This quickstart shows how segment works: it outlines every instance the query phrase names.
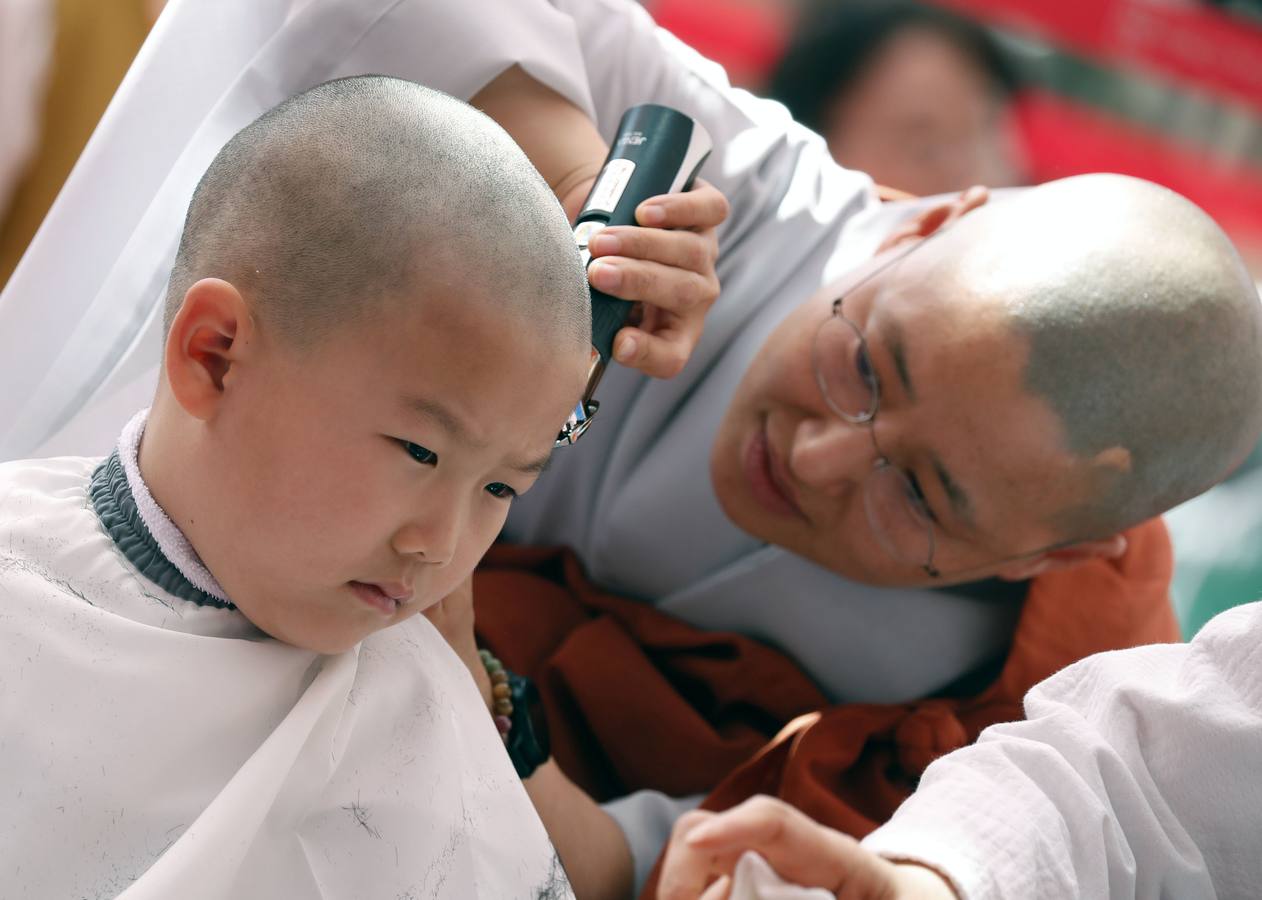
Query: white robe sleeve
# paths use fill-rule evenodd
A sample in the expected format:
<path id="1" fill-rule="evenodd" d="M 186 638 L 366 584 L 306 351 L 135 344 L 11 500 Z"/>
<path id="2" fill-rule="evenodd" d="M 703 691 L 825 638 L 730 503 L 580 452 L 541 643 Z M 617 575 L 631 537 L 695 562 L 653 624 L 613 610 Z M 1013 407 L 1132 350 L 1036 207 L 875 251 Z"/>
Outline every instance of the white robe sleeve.
<path id="1" fill-rule="evenodd" d="M 1076 664 L 1035 687 L 1026 698 L 1027 721 L 988 728 L 976 744 L 942 758 L 926 771 L 920 787 L 888 824 L 865 839 L 864 846 L 889 857 L 918 860 L 949 874 L 966 900 L 986 898 L 1254 898 L 1262 880 L 1262 636 L 1262 602 L 1220 614 L 1188 645 L 1160 645 L 1098 655 Z"/>
<path id="2" fill-rule="evenodd" d="M 373 72 L 411 79 L 466 99 L 514 62 L 591 114 L 581 57 L 571 21 L 542 0 L 481 0 L 477 4 L 408 0 L 175 0 L 167 9 L 138 56 L 33 243 L 0 299 L 0 460 L 42 452 L 105 452 L 126 418 L 152 394 L 160 348 L 160 304 L 194 186 L 221 146 L 239 129 L 284 98 L 333 77 Z M 46 442 L 69 423 L 71 436 L 61 445 Z"/>

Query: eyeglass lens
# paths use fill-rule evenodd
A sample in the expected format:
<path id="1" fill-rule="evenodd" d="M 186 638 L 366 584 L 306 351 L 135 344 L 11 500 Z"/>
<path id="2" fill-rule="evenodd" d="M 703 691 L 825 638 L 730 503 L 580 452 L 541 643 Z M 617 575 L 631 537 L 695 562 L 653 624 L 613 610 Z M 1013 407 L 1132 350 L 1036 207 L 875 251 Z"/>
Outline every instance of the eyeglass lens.
<path id="1" fill-rule="evenodd" d="M 851 424 L 870 427 L 879 405 L 878 383 L 865 340 L 857 327 L 842 315 L 835 304 L 833 314 L 820 326 L 813 349 L 816 377 L 826 402 L 835 413 Z M 906 473 L 882 459 L 864 481 L 863 490 L 866 513 L 874 534 L 885 550 L 897 559 L 911 565 L 930 566 L 934 548 L 933 528 L 922 500 Z"/>

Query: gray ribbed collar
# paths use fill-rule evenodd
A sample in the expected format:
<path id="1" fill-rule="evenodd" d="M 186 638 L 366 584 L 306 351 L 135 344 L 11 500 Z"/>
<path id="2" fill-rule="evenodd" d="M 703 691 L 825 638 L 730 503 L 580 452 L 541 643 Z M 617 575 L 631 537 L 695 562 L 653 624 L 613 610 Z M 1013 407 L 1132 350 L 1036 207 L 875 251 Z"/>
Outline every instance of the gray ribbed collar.
<path id="1" fill-rule="evenodd" d="M 197 559 L 187 560 L 186 564 L 195 564 L 196 576 L 210 591 L 198 586 L 166 553 L 143 513 L 129 479 L 130 471 L 121 454 L 128 452 L 135 453 L 144 425 L 143 413 L 125 429 L 119 446 L 94 472 L 88 491 L 94 508 L 106 531 L 126 558 L 148 579 L 172 595 L 199 605 L 225 609 L 236 609 L 223 595 L 222 590 Z M 151 499 L 141 483 L 146 498 L 166 523 L 175 528 Z M 177 551 L 176 556 L 192 555 L 190 546 L 185 554 Z M 178 541 L 188 542 L 179 534 Z"/>

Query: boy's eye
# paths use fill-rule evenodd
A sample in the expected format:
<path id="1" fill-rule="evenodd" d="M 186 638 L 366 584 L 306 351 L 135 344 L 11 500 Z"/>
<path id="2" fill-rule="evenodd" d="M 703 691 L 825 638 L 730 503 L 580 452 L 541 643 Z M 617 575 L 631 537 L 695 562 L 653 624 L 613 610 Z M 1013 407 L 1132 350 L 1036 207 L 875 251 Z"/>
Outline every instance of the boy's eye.
<path id="1" fill-rule="evenodd" d="M 437 454 L 422 445 L 407 441 L 400 441 L 405 450 L 415 461 L 424 465 L 436 465 L 438 460 Z"/>
<path id="2" fill-rule="evenodd" d="M 517 492 L 510 486 L 506 484 L 498 482 L 494 482 L 487 485 L 485 489 L 493 496 L 502 499 L 511 500 L 517 496 Z"/>

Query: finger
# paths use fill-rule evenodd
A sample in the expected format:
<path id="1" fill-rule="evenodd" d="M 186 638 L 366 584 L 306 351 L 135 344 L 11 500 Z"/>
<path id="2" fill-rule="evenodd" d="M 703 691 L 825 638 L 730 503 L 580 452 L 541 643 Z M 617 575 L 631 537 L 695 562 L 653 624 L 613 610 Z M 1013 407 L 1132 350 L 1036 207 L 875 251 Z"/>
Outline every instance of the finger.
<path id="1" fill-rule="evenodd" d="M 669 329 L 652 334 L 633 328 L 623 328 L 615 338 L 614 351 L 615 359 L 623 365 L 638 370 L 651 377 L 662 379 L 673 378 L 683 370 L 699 339 L 699 332 L 693 334 L 691 330 Z"/>
<path id="2" fill-rule="evenodd" d="M 672 841 L 667 848 L 658 882 L 657 900 L 700 900 L 717 877 L 730 874 L 735 866 L 735 855 L 722 859 Z"/>
<path id="3" fill-rule="evenodd" d="M 644 201 L 636 209 L 636 219 L 639 224 L 659 228 L 676 228 L 703 230 L 716 227 L 728 218 L 730 206 L 723 194 L 707 182 L 697 178 L 692 191 L 655 196 Z"/>
<path id="4" fill-rule="evenodd" d="M 593 287 L 613 296 L 632 301 L 642 301 L 678 314 L 704 313 L 718 296 L 719 289 L 716 277 L 687 271 L 652 261 L 630 259 L 623 257 L 604 257 L 593 262 L 588 269 L 589 279 Z"/>
<path id="5" fill-rule="evenodd" d="M 682 230 L 668 231 L 663 229 L 613 226 L 605 229 L 591 239 L 588 248 L 594 258 L 620 256 L 638 260 L 659 262 L 664 265 L 706 275 L 713 271 L 718 252 L 717 243 L 712 236 Z"/>
<path id="6" fill-rule="evenodd" d="M 826 888 L 835 892 L 848 890 L 847 896 L 859 897 L 871 885 L 880 885 L 882 877 L 888 877 L 889 864 L 864 850 L 850 837 L 821 825 L 786 803 L 766 797 L 756 797 L 691 829 L 684 842 L 702 853 L 724 854 L 739 850 L 756 850 L 786 880 L 805 886 Z"/>
<path id="7" fill-rule="evenodd" d="M 685 841 L 692 846 L 718 849 L 740 844 L 748 845 L 753 850 L 782 839 L 784 830 L 795 825 L 795 809 L 782 801 L 759 794 L 728 810 L 713 816 L 689 829 Z"/>
<path id="8" fill-rule="evenodd" d="M 732 878 L 725 874 L 718 878 L 701 896 L 700 900 L 728 900 L 731 891 L 732 883 Z"/>
<path id="9" fill-rule="evenodd" d="M 714 813 L 698 810 L 693 810 L 679 817 L 672 828 L 671 838 L 667 845 L 658 882 L 657 900 L 698 900 L 714 874 L 712 853 L 689 846 L 685 839 L 690 831 L 713 817 Z"/>

